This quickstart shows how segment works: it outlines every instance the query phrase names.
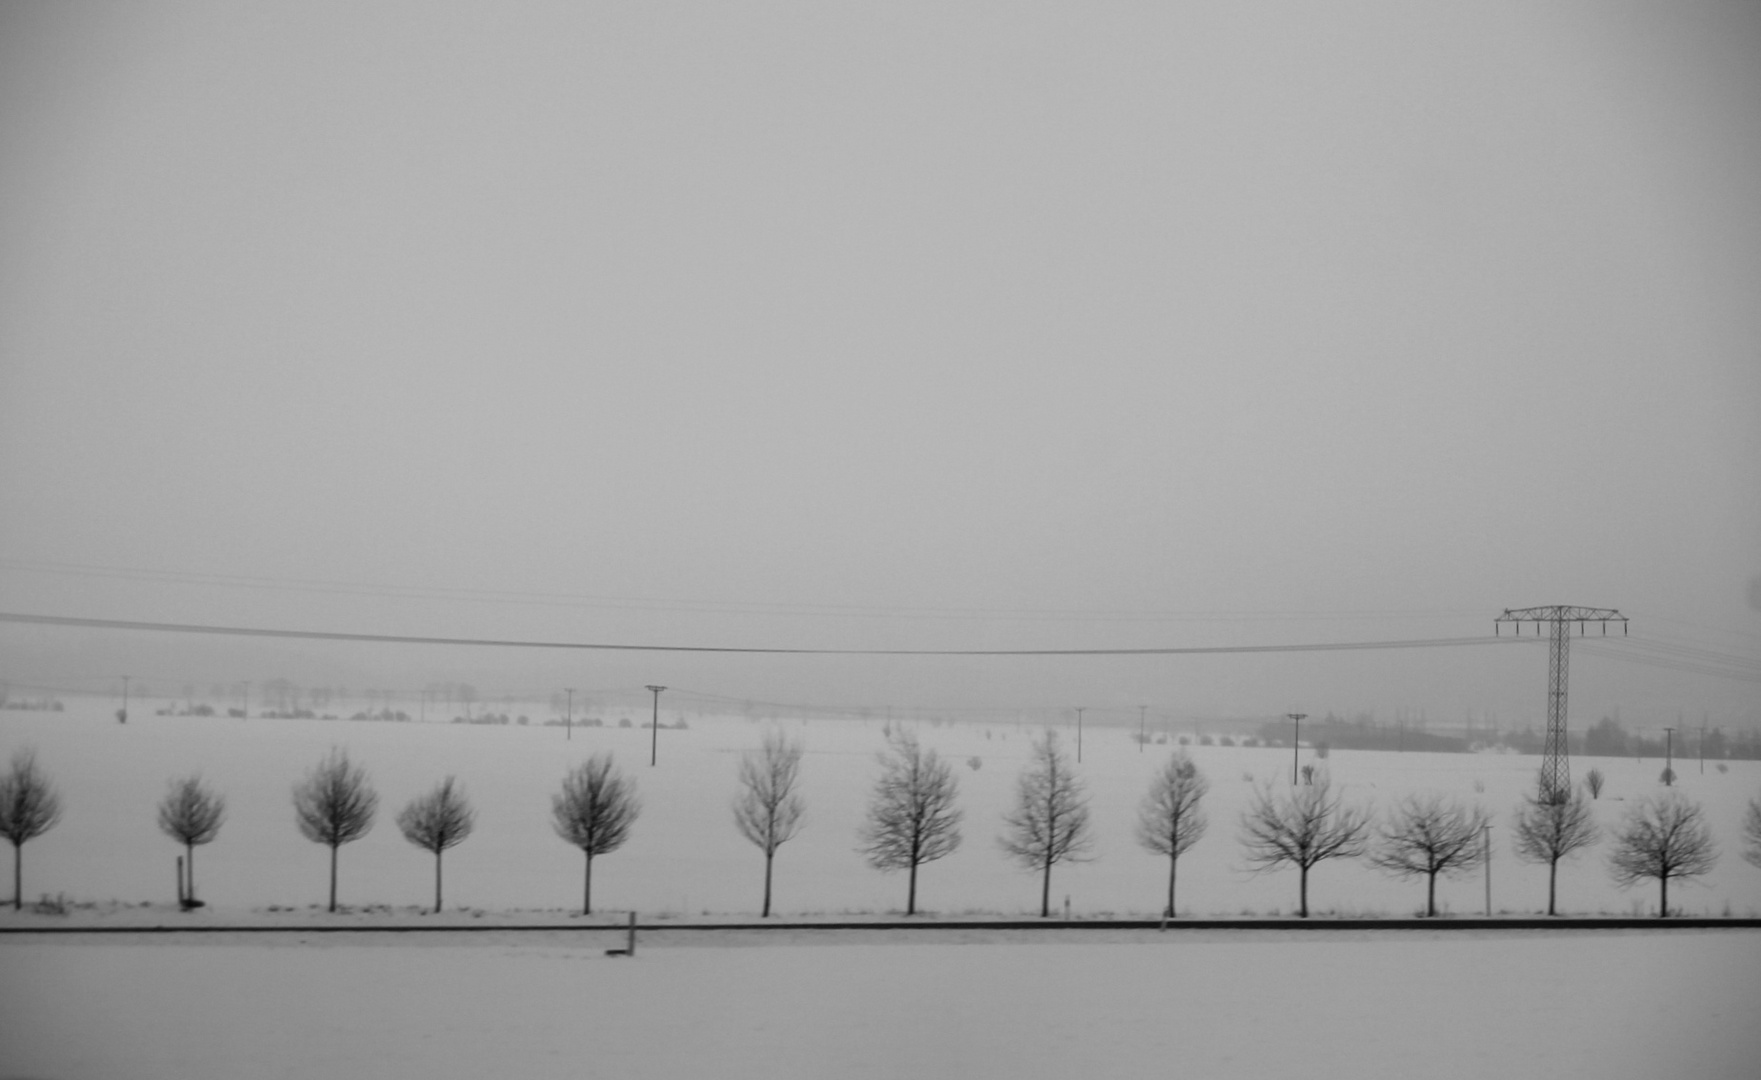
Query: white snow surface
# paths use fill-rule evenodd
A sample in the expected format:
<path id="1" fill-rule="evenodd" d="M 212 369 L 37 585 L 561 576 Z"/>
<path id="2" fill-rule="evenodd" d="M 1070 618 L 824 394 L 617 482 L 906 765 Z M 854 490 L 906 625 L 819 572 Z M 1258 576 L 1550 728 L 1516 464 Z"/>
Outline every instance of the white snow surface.
<path id="1" fill-rule="evenodd" d="M 607 958 L 615 932 L 300 934 L 301 926 L 395 922 L 613 923 L 635 908 L 645 923 L 756 916 L 763 859 L 730 822 L 738 753 L 759 745 L 765 724 L 693 716 L 689 730 L 661 730 L 659 767 L 649 768 L 647 730 L 542 728 L 154 717 L 140 708 L 125 726 L 90 702 L 62 714 L 0 713 L 0 755 L 29 744 L 63 793 L 65 820 L 24 849 L 25 896 L 67 894 L 69 915 L 0 912 L 9 927 L 281 924 L 289 934 L 0 936 L 0 1077 L 622 1077 L 1037 1076 L 1750 1077 L 1761 1075 L 1761 931 L 1595 931 L 825 931 L 645 933 L 636 959 Z M 882 740 L 879 722 L 815 721 L 782 725 L 805 742 L 806 828 L 777 857 L 777 910 L 784 919 L 828 919 L 901 910 L 904 879 L 865 867 L 855 840 Z M 916 731 L 957 766 L 966 844 L 921 874 L 920 906 L 937 917 L 1037 913 L 1038 880 L 1007 862 L 995 842 L 1034 728 L 964 723 Z M 1132 842 L 1133 810 L 1171 746 L 1140 751 L 1121 728 L 1088 730 L 1081 772 L 1092 794 L 1098 858 L 1054 871 L 1053 900 L 1079 917 L 1156 913 L 1167 864 Z M 1348 798 L 1385 807 L 1406 791 L 1437 791 L 1485 804 L 1497 814 L 1493 883 L 1497 910 L 1532 913 L 1545 903 L 1545 872 L 1510 855 L 1509 813 L 1536 773 L 1534 757 L 1334 752 L 1325 765 Z M 1196 747 L 1190 752 L 1212 781 L 1210 833 L 1181 861 L 1180 908 L 1191 915 L 1292 912 L 1296 875 L 1245 873 L 1235 823 L 1255 780 L 1289 783 L 1290 750 Z M 595 918 L 578 919 L 581 857 L 551 832 L 548 801 L 566 769 L 596 750 L 611 750 L 637 782 L 645 808 L 626 847 L 595 862 Z M 296 833 L 288 792 L 332 744 L 366 765 L 382 797 L 378 827 L 341 851 L 341 915 L 324 914 L 327 852 Z M 1725 854 L 1713 876 L 1670 894 L 1691 913 L 1761 912 L 1761 873 L 1736 856 L 1742 803 L 1761 787 L 1757 763 L 1732 762 L 1726 774 L 1678 761 L 1684 793 L 1704 804 Z M 153 823 L 167 779 L 197 770 L 229 797 L 229 818 L 217 842 L 198 850 L 197 885 L 211 907 L 185 914 L 172 907 L 175 846 Z M 478 832 L 446 856 L 447 913 L 430 916 L 432 859 L 400 838 L 390 815 L 448 773 L 463 780 L 480 813 Z M 1357 862 L 1322 865 L 1310 884 L 1317 913 L 1410 915 L 1422 901 L 1423 882 L 1392 880 Z M 1653 913 L 1655 889 L 1616 890 L 1605 872 L 1606 843 L 1561 869 L 1561 907 L 1568 912 Z M 1635 796 L 1656 791 L 1660 761 L 1575 760 L 1610 777 L 1596 815 L 1610 826 Z M 1485 883 L 1479 875 L 1440 884 L 1440 903 L 1456 914 L 1480 911 Z"/>
<path id="2" fill-rule="evenodd" d="M 404 723 L 159 717 L 138 703 L 125 726 L 109 717 L 114 702 L 75 701 L 65 713 L 0 712 L 0 761 L 30 745 L 63 794 L 64 820 L 24 849 L 24 896 L 64 894 L 77 903 L 161 906 L 135 920 L 256 921 L 325 901 L 328 850 L 299 836 L 291 809 L 291 786 L 334 744 L 367 768 L 382 800 L 373 832 L 341 849 L 339 900 L 356 909 L 385 906 L 410 914 L 432 901 L 432 857 L 404 841 L 391 819 L 399 807 L 449 774 L 458 775 L 479 812 L 478 831 L 444 857 L 448 919 L 461 907 L 491 918 L 565 918 L 580 905 L 582 858 L 551 829 L 550 798 L 568 769 L 596 750 L 609 750 L 636 783 L 644 807 L 625 848 L 594 861 L 595 912 L 640 911 L 643 919 L 756 916 L 761 898 L 763 856 L 736 832 L 730 811 L 739 753 L 759 746 L 766 723 L 692 716 L 689 729 L 659 731 L 659 765 L 649 767 L 650 732 L 639 728 L 561 728 Z M 775 911 L 788 918 L 903 911 L 906 879 L 868 869 L 857 850 L 857 833 L 884 744 L 880 721 L 789 720 L 781 730 L 804 741 L 805 826 L 776 856 Z M 955 764 L 964 816 L 962 847 L 919 873 L 919 909 L 942 916 L 1038 914 L 1039 880 L 1010 862 L 996 843 L 1036 727 L 964 722 L 915 728 L 920 739 Z M 1131 729 L 1089 726 L 1080 773 L 1092 796 L 1095 860 L 1053 870 L 1053 904 L 1069 899 L 1074 916 L 1158 915 L 1166 888 L 1166 861 L 1142 849 L 1131 836 L 1136 807 L 1172 746 L 1136 747 Z M 1324 762 L 1304 747 L 1300 760 L 1324 766 L 1347 798 L 1386 810 L 1402 793 L 1434 791 L 1482 804 L 1494 812 L 1493 907 L 1500 912 L 1535 913 L 1546 906 L 1546 870 L 1515 859 L 1509 842 L 1511 813 L 1536 776 L 1537 757 L 1336 751 Z M 1211 782 L 1209 832 L 1179 863 L 1179 908 L 1192 915 L 1293 914 L 1297 889 L 1294 871 L 1249 874 L 1238 839 L 1238 817 L 1256 782 L 1290 783 L 1290 749 L 1194 747 L 1189 751 Z M 1691 914 L 1761 915 L 1761 872 L 1738 857 L 1744 801 L 1761 793 L 1761 762 L 1729 762 L 1727 773 L 1678 757 L 1679 790 L 1704 805 L 1723 858 L 1704 882 L 1671 885 L 1671 903 Z M 217 840 L 196 851 L 197 887 L 209 908 L 186 916 L 162 910 L 175 899 L 174 860 L 182 850 L 155 826 L 155 808 L 170 778 L 198 771 L 228 798 L 228 818 Z M 1311 875 L 1311 905 L 1317 913 L 1408 916 L 1423 909 L 1424 881 L 1392 879 L 1363 863 L 1331 862 Z M 1615 888 L 1606 871 L 1607 840 L 1560 867 L 1560 907 L 1565 913 L 1654 914 L 1656 887 Z M 1576 758 L 1573 776 L 1598 767 L 1609 779 L 1594 812 L 1610 828 L 1637 796 L 1660 791 L 1661 760 Z M 1484 906 L 1484 878 L 1478 874 L 1439 882 L 1439 903 L 1448 913 L 1479 914 Z M 45 919 L 5 911 L 0 923 Z"/>
<path id="3" fill-rule="evenodd" d="M 681 930 L 647 935 L 633 960 L 604 956 L 610 934 L 307 937 L 11 938 L 0 943 L 0 1076 L 116 1080 L 332 1077 L 715 1078 L 934 1077 L 990 1078 L 1311 1076 L 1379 1080 L 1562 1076 L 1747 1080 L 1761 1073 L 1761 1035 L 1754 1004 L 1761 979 L 1761 932 L 1735 929 L 1658 931 L 1092 932 L 1053 931 L 1030 942 L 968 930 L 930 945 L 908 934 L 897 944 L 855 943 L 825 931 L 751 937 Z"/>

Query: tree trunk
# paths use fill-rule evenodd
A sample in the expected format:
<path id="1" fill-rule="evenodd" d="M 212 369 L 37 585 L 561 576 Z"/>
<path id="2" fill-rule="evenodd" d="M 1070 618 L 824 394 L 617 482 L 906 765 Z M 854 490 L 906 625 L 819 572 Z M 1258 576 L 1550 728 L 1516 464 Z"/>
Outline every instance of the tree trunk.
<path id="1" fill-rule="evenodd" d="M 1042 888 L 1042 903 L 1041 918 L 1049 917 L 1049 885 L 1052 862 L 1048 855 L 1044 864 Z"/>
<path id="2" fill-rule="evenodd" d="M 774 858 L 774 851 L 767 850 L 766 855 L 763 904 L 761 917 L 768 917 L 771 909 L 772 895 L 772 874 Z"/>
<path id="3" fill-rule="evenodd" d="M 442 851 L 436 850 L 435 901 L 434 912 L 438 915 L 442 908 Z"/>
<path id="4" fill-rule="evenodd" d="M 1666 874 L 1660 877 L 1660 884 L 1661 888 L 1659 918 L 1664 918 L 1668 917 L 1667 895 L 1669 875 Z"/>
<path id="5" fill-rule="evenodd" d="M 907 916 L 915 915 L 915 892 L 918 864 L 914 860 L 909 868 Z"/>
<path id="6" fill-rule="evenodd" d="M 1299 892 L 1299 917 L 1308 918 L 1307 893 L 1307 879 L 1309 870 L 1308 866 L 1302 866 L 1298 868 L 1300 873 Z"/>
<path id="7" fill-rule="evenodd" d="M 337 863 L 338 845 L 331 845 L 330 874 L 329 909 L 332 914 L 336 911 L 337 875 Z"/>
<path id="8" fill-rule="evenodd" d="M 193 867 L 194 863 L 194 844 L 186 844 L 187 857 L 185 865 L 186 882 L 184 890 L 184 899 L 191 902 L 195 901 L 194 876 Z"/>
<path id="9" fill-rule="evenodd" d="M 584 880 L 583 915 L 591 915 L 591 875 L 592 853 L 584 849 L 586 861 Z"/>
<path id="10" fill-rule="evenodd" d="M 22 844 L 15 842 L 15 858 L 14 862 L 15 876 L 15 890 L 14 903 L 15 911 L 22 909 L 22 862 L 21 858 Z"/>
<path id="11" fill-rule="evenodd" d="M 1177 856 L 1170 856 L 1170 870 L 1168 884 L 1168 895 L 1165 913 L 1167 917 L 1171 918 L 1175 917 L 1175 893 Z"/>
<path id="12" fill-rule="evenodd" d="M 1436 874 L 1431 872 L 1428 877 L 1426 917 L 1435 917 L 1435 900 L 1434 902 Z"/>
<path id="13" fill-rule="evenodd" d="M 1558 858 L 1554 858 L 1550 863 L 1549 884 L 1548 916 L 1554 916 L 1556 912 L 1556 879 Z"/>

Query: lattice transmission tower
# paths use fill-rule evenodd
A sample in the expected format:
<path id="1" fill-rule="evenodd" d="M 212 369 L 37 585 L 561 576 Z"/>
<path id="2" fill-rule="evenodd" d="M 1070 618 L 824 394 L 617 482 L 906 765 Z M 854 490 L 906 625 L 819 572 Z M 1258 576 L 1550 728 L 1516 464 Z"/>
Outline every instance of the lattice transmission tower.
<path id="1" fill-rule="evenodd" d="M 1567 737 L 1567 695 L 1570 630 L 1572 624 L 1577 623 L 1580 636 L 1584 636 L 1588 622 L 1599 622 L 1605 637 L 1608 622 L 1619 622 L 1625 635 L 1627 619 L 1616 610 L 1561 605 L 1506 610 L 1495 621 L 1495 634 L 1499 633 L 1502 623 L 1513 623 L 1519 636 L 1523 622 L 1535 622 L 1538 636 L 1543 624 L 1548 624 L 1551 633 L 1548 690 L 1548 722 L 1539 785 L 1540 798 L 1549 802 L 1564 801 L 1571 791 Z"/>

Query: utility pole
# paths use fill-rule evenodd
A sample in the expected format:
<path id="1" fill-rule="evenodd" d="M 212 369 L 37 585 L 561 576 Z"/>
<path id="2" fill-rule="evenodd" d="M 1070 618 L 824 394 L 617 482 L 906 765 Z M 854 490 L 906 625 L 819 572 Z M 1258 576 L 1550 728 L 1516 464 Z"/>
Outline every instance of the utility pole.
<path id="1" fill-rule="evenodd" d="M 1485 868 L 1485 913 L 1488 918 L 1492 916 L 1491 884 L 1491 865 L 1490 836 L 1491 824 L 1486 824 L 1483 828 L 1483 852 Z"/>
<path id="2" fill-rule="evenodd" d="M 1147 713 L 1147 706 L 1140 704 L 1140 736 L 1139 740 L 1140 748 L 1140 753 L 1143 752 L 1147 737 L 1146 721 Z"/>
<path id="3" fill-rule="evenodd" d="M 1078 735 L 1077 744 L 1077 761 L 1080 765 L 1082 758 L 1083 713 L 1087 707 L 1076 707 Z"/>
<path id="4" fill-rule="evenodd" d="M 1523 622 L 1535 622 L 1538 637 L 1542 622 L 1550 626 L 1548 697 L 1548 723 L 1539 787 L 1541 796 L 1549 802 L 1566 800 L 1570 795 L 1569 754 L 1567 739 L 1567 689 L 1569 666 L 1570 625 L 1576 622 L 1582 637 L 1587 622 L 1598 621 L 1605 637 L 1608 621 L 1620 622 L 1624 635 L 1627 621 L 1617 610 L 1560 605 L 1506 610 L 1495 621 L 1495 635 L 1506 621 L 1513 623 L 1519 637 Z"/>
<path id="5" fill-rule="evenodd" d="M 1307 714 L 1293 712 L 1286 715 L 1293 721 L 1294 727 L 1292 744 L 1293 748 L 1292 783 L 1294 787 L 1298 781 L 1298 766 L 1300 723 L 1301 719 L 1306 718 Z"/>
<path id="6" fill-rule="evenodd" d="M 658 699 L 659 693 L 668 688 L 660 685 L 649 685 L 645 687 L 653 694 L 653 713 L 651 723 L 651 767 L 655 766 L 657 762 L 658 719 Z"/>
<path id="7" fill-rule="evenodd" d="M 572 741 L 572 696 L 574 692 L 574 688 L 566 688 L 566 716 L 565 721 L 566 741 Z"/>
<path id="8" fill-rule="evenodd" d="M 1665 786 L 1672 786 L 1673 782 L 1672 760 L 1673 726 L 1666 726 L 1666 768 L 1663 775 Z"/>

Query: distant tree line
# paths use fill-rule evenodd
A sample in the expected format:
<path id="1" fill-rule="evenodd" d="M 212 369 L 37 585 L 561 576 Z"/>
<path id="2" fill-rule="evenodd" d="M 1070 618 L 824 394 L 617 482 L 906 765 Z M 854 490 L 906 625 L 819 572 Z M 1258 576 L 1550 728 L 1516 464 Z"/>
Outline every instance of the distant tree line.
<path id="1" fill-rule="evenodd" d="M 1309 877 L 1327 862 L 1362 858 L 1394 877 L 1423 879 L 1425 916 L 1437 914 L 1436 883 L 1483 867 L 1492 815 L 1485 807 L 1433 794 L 1404 796 L 1379 820 L 1370 805 L 1349 802 L 1323 769 L 1312 768 L 1295 784 L 1260 783 L 1240 817 L 1237 835 L 1253 871 L 1297 870 L 1297 915 L 1309 916 Z M 888 732 L 857 847 L 874 870 L 907 872 L 905 914 L 917 913 L 921 868 L 955 854 L 962 842 L 959 782 L 950 764 L 903 728 Z M 1005 854 L 1037 878 L 1041 917 L 1051 916 L 1051 876 L 1057 865 L 1094 858 L 1095 832 L 1085 781 L 1053 730 L 1035 740 L 997 841 Z M 1611 837 L 1608 871 L 1620 887 L 1657 882 L 1659 917 L 1670 915 L 1669 886 L 1708 875 L 1719 858 L 1702 807 L 1671 789 L 1633 800 Z M 807 807 L 799 789 L 804 746 L 773 731 L 737 763 L 738 792 L 730 807 L 733 827 L 763 855 L 762 918 L 772 914 L 774 868 L 781 848 L 805 826 Z M 591 915 L 594 862 L 629 842 L 642 808 L 635 785 L 607 753 L 595 753 L 568 771 L 551 799 L 552 824 L 559 838 L 583 852 L 582 913 Z M 340 748 L 332 748 L 290 791 L 294 822 L 302 836 L 329 849 L 329 911 L 337 909 L 340 851 L 372 829 L 380 802 L 367 771 Z M 1168 860 L 1163 915 L 1175 917 L 1178 860 L 1205 836 L 1210 822 L 1202 806 L 1210 783 L 1184 750 L 1175 750 L 1153 777 L 1138 807 L 1134 835 L 1143 848 Z M 1583 792 L 1600 793 L 1601 775 L 1593 769 L 1582 789 L 1548 791 L 1540 785 L 1519 804 L 1512 819 L 1517 856 L 1548 869 L 1547 914 L 1557 912 L 1557 865 L 1602 839 Z M 23 907 L 22 848 L 62 819 L 61 796 L 31 749 L 18 751 L 0 780 L 0 834 L 14 845 L 14 909 Z M 226 799 L 197 774 L 173 778 L 156 810 L 159 828 L 179 845 L 178 902 L 196 908 L 195 852 L 218 837 L 226 817 Z M 477 815 L 462 783 L 450 775 L 404 805 L 394 817 L 405 840 L 434 857 L 433 911 L 443 911 L 443 854 L 472 836 Z M 1742 858 L 1761 869 L 1761 798 L 1748 800 L 1741 831 Z"/>

